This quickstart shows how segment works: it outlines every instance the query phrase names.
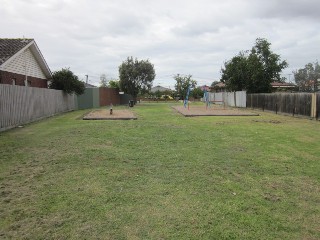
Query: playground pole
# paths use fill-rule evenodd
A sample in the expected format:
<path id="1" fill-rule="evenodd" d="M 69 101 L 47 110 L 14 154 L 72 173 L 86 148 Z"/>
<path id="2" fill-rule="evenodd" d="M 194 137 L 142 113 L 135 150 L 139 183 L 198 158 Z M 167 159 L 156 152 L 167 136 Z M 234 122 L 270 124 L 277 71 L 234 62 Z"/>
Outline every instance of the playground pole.
<path id="1" fill-rule="evenodd" d="M 184 101 L 184 106 L 186 109 L 188 102 L 188 100 L 190 92 L 190 85 L 188 88 L 186 97 Z"/>
<path id="2" fill-rule="evenodd" d="M 209 98 L 207 90 L 205 88 L 204 93 L 204 97 L 206 104 L 206 111 L 208 108 L 209 102 Z"/>

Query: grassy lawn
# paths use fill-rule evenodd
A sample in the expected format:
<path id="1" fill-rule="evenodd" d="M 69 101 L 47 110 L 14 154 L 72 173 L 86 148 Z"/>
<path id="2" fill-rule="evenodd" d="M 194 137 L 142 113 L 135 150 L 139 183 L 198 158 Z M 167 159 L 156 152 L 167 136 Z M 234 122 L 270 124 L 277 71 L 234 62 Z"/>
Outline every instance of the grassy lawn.
<path id="1" fill-rule="evenodd" d="M 16 129 L 0 133 L 0 239 L 7 239 L 205 239 L 320 239 L 320 125 L 318 121 L 294 118 L 261 112 L 261 117 L 208 117 L 186 118 L 174 112 L 167 103 L 140 104 L 133 109 L 139 120 L 123 121 L 87 121 L 79 120 L 86 111 L 75 111 Z"/>

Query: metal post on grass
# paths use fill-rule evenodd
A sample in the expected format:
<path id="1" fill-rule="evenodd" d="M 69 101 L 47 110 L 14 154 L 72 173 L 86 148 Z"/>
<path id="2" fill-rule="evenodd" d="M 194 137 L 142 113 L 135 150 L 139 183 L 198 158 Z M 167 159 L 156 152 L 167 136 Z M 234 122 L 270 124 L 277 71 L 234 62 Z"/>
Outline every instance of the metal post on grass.
<path id="1" fill-rule="evenodd" d="M 113 113 L 113 104 L 111 102 L 110 107 L 110 115 L 114 114 Z"/>
<path id="2" fill-rule="evenodd" d="M 184 100 L 184 106 L 186 109 L 188 102 L 188 100 L 190 92 L 190 86 L 188 86 L 188 88 L 186 96 Z"/>

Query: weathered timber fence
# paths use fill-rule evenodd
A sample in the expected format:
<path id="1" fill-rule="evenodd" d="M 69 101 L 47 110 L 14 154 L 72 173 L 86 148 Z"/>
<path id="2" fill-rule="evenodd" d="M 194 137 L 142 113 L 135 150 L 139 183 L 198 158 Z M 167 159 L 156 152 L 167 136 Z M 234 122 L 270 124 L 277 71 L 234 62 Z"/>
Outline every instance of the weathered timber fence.
<path id="1" fill-rule="evenodd" d="M 293 115 L 309 116 L 317 119 L 320 111 L 320 93 L 262 93 L 258 94 L 247 94 L 247 108 L 256 108 L 264 110 L 272 111 L 276 113 L 284 113 Z"/>
<path id="2" fill-rule="evenodd" d="M 316 96 L 316 112 L 317 110 L 316 114 L 316 118 L 319 119 L 320 117 L 320 93 L 317 93 Z"/>
<path id="3" fill-rule="evenodd" d="M 74 95 L 70 95 L 63 93 L 63 91 L 41 88 L 8 85 L 4 84 L 0 84 L 0 132 L 20 125 L 25 124 L 60 113 L 75 110 L 75 99 Z"/>

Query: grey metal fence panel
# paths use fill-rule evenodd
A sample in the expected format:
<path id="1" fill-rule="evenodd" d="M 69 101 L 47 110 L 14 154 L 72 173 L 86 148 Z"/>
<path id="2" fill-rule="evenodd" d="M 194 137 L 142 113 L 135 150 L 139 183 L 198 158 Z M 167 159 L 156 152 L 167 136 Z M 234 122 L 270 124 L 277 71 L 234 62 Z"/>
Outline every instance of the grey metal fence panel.
<path id="1" fill-rule="evenodd" d="M 226 106 L 235 107 L 246 107 L 246 102 L 247 98 L 246 95 L 246 91 L 238 91 L 236 92 L 225 92 L 213 93 L 209 93 L 209 101 L 214 103 L 217 104 L 225 104 Z"/>
<path id="2" fill-rule="evenodd" d="M 0 131 L 1 131 L 38 120 L 43 118 L 52 116 L 59 113 L 75 110 L 75 99 L 73 95 L 66 94 L 62 91 L 49 89 L 18 86 L 7 85 L 5 84 L 0 84 Z"/>
<path id="3" fill-rule="evenodd" d="M 222 104 L 222 102 L 224 98 L 224 93 L 222 92 L 218 92 L 220 93 L 209 93 L 209 100 L 210 102 L 214 102 L 216 104 Z"/>
<path id="4" fill-rule="evenodd" d="M 236 107 L 241 107 L 245 108 L 246 106 L 246 91 L 237 91 L 236 94 Z"/>
<path id="5" fill-rule="evenodd" d="M 235 97 L 234 92 L 225 92 L 225 101 L 224 99 L 226 106 L 230 106 L 233 107 L 235 106 L 234 95 Z"/>

